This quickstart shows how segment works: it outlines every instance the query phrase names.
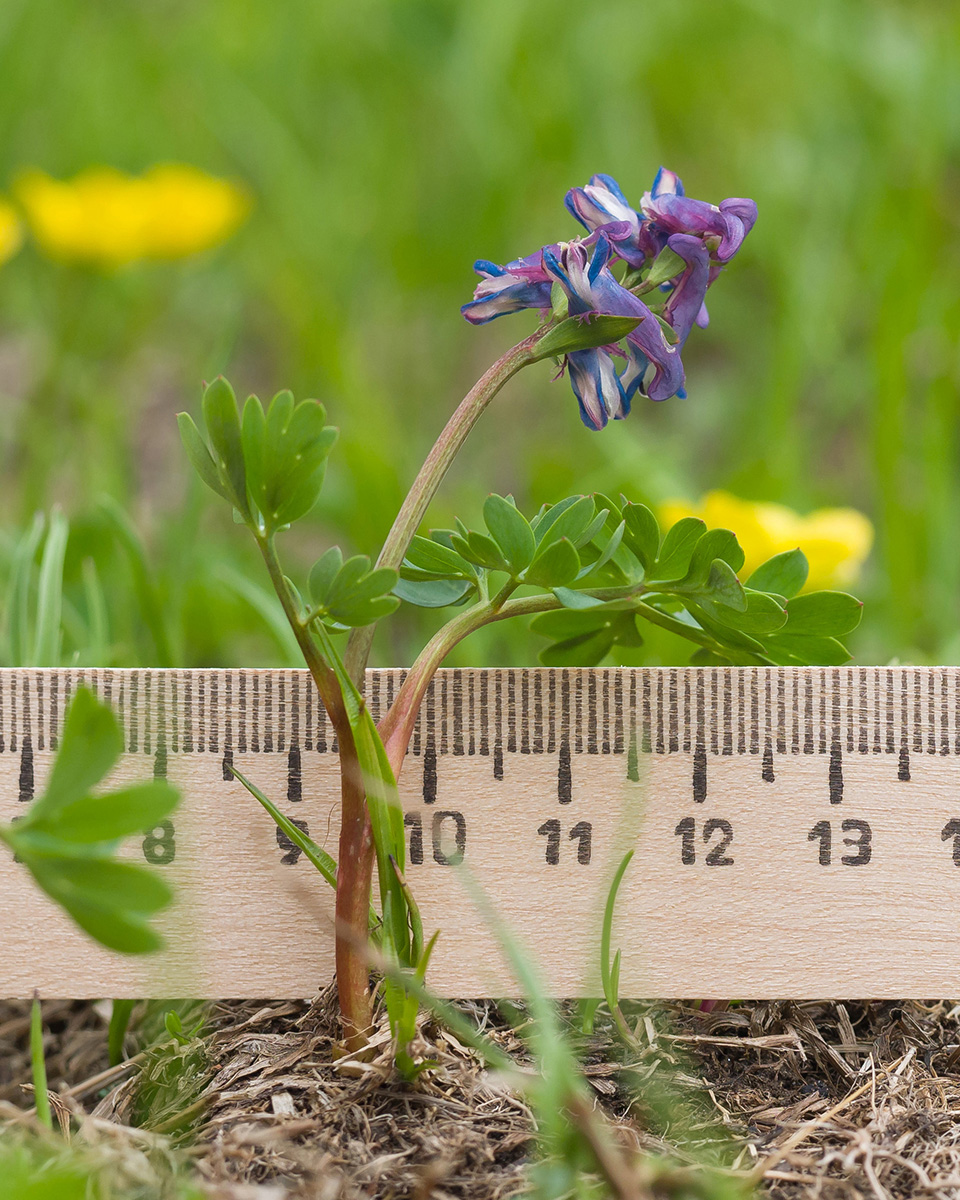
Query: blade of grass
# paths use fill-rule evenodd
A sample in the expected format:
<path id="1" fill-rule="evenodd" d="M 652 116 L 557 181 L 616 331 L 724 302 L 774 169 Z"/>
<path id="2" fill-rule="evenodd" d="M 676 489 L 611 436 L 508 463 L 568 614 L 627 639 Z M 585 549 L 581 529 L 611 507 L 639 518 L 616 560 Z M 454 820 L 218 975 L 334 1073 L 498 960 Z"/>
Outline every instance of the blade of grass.
<path id="1" fill-rule="evenodd" d="M 602 986 L 606 1003 L 621 1036 L 628 1045 L 635 1046 L 635 1040 L 619 1004 L 619 987 L 621 954 L 618 949 L 612 960 L 610 956 L 613 924 L 618 893 L 625 874 L 634 854 L 633 849 L 624 854 L 612 881 L 605 904 L 601 933 L 600 962 Z"/>
<path id="2" fill-rule="evenodd" d="M 131 1015 L 137 1001 L 132 999 L 113 999 L 111 1014 L 108 1030 L 108 1050 L 109 1062 L 111 1066 L 116 1066 L 124 1060 L 124 1043 L 130 1020 Z"/>
<path id="3" fill-rule="evenodd" d="M 35 992 L 31 1010 L 30 1033 L 30 1044 L 31 1062 L 37 1117 L 47 1128 L 52 1130 L 52 1119 L 43 1046 L 42 1012 L 39 998 Z"/>
<path id="4" fill-rule="evenodd" d="M 109 621 L 105 594 L 93 558 L 84 558 L 82 566 L 82 573 L 87 615 L 86 635 L 84 649 L 92 665 L 108 665 L 109 651 Z"/>
<path id="5" fill-rule="evenodd" d="M 175 666 L 174 657 L 164 615 L 164 609 L 156 581 L 147 559 L 141 539 L 125 511 L 112 497 L 102 496 L 97 505 L 126 554 L 132 574 L 135 592 L 141 615 L 153 641 L 156 666 L 168 668 Z"/>
<path id="6" fill-rule="evenodd" d="M 70 523 L 60 509 L 53 509 L 41 560 L 38 587 L 36 623 L 30 666 L 55 666 L 59 664 L 61 641 L 61 624 L 63 593 L 63 571 Z"/>
<path id="7" fill-rule="evenodd" d="M 26 666 L 27 646 L 29 641 L 31 584 L 35 557 L 45 529 L 45 516 L 41 513 L 37 513 L 30 528 L 17 542 L 12 558 L 7 598 L 7 663 L 12 666 Z"/>

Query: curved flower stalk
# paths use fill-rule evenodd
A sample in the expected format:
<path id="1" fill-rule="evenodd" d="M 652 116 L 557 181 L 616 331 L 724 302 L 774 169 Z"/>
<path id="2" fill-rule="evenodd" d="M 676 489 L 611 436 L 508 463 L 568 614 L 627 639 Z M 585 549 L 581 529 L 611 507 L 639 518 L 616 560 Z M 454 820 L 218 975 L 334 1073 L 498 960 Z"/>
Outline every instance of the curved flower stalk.
<path id="1" fill-rule="evenodd" d="M 632 208 L 615 180 L 607 174 L 595 174 L 585 187 L 571 189 L 564 200 L 569 211 L 588 231 L 588 237 L 570 243 L 551 244 L 502 268 L 481 259 L 474 268 L 483 276 L 473 299 L 460 309 L 467 320 L 477 324 L 526 308 L 549 309 L 549 284 L 559 285 L 563 309 L 573 314 L 636 315 L 639 323 L 623 342 L 566 355 L 566 364 L 584 424 L 595 431 L 629 414 L 631 397 L 637 393 L 657 401 L 686 395 L 680 354 L 693 325 L 707 326 L 706 293 L 756 222 L 757 210 L 753 200 L 731 197 L 717 206 L 685 196 L 679 176 L 661 166 L 649 192 L 644 193 L 639 211 Z M 619 281 L 611 269 L 619 260 L 627 269 Z M 621 371 L 615 368 L 613 354 L 627 360 Z"/>

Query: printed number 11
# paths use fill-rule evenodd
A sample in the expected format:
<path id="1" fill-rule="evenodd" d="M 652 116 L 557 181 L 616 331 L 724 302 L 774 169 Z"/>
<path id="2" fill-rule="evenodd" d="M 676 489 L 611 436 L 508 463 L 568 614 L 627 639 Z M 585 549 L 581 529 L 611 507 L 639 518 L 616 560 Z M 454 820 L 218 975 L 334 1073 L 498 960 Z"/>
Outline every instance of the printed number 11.
<path id="1" fill-rule="evenodd" d="M 560 857 L 561 825 L 559 819 L 550 819 L 542 824 L 537 831 L 539 835 L 547 838 L 546 846 L 545 859 L 548 865 L 558 865 Z M 590 864 L 592 851 L 592 826 L 590 822 L 580 821 L 569 831 L 568 839 L 578 841 L 577 860 L 580 865 Z"/>

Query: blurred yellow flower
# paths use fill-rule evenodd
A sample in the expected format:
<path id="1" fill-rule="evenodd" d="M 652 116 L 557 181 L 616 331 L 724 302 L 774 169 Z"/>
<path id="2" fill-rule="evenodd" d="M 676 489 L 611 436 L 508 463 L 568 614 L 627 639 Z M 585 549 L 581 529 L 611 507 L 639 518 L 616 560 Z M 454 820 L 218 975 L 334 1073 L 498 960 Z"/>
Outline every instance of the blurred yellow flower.
<path id="1" fill-rule="evenodd" d="M 44 253 L 58 260 L 113 267 L 147 259 L 176 259 L 192 255 L 221 243 L 234 233 L 249 211 L 248 196 L 234 184 L 183 164 L 158 164 L 136 177 L 110 167 L 90 167 L 68 181 L 57 180 L 38 170 L 23 171 L 15 185 L 15 193 L 24 210 L 33 234 Z"/>
<path id="2" fill-rule="evenodd" d="M 20 248 L 23 238 L 22 226 L 15 209 L 9 202 L 0 199 L 0 263 L 5 262 L 12 257 Z"/>
<path id="3" fill-rule="evenodd" d="M 735 533 L 747 557 L 740 577 L 745 579 L 763 562 L 774 555 L 799 546 L 808 559 L 810 570 L 805 590 L 848 587 L 856 581 L 861 567 L 872 546 L 874 534 L 872 524 L 864 514 L 849 508 L 819 509 L 804 517 L 781 504 L 747 501 L 720 490 L 708 493 L 696 506 L 680 501 L 669 501 L 660 506 L 658 515 L 667 528 L 684 516 L 697 516 L 704 520 L 709 528 L 727 528 Z"/>

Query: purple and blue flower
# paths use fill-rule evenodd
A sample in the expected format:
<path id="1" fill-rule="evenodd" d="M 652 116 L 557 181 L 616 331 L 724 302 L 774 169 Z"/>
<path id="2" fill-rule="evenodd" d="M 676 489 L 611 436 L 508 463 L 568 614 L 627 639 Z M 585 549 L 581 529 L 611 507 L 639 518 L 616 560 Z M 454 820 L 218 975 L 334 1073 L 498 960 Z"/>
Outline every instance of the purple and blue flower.
<path id="1" fill-rule="evenodd" d="M 589 235 L 573 242 L 556 244 L 502 267 L 482 259 L 474 265 L 481 278 L 472 301 L 462 307 L 464 317 L 476 325 L 525 308 L 551 309 L 554 284 L 564 292 L 569 314 L 586 318 L 593 314 L 636 317 L 639 323 L 620 344 L 570 352 L 565 364 L 585 425 L 601 430 L 609 420 L 626 417 L 636 392 L 658 401 L 685 394 L 681 352 L 693 325 L 707 326 L 706 292 L 739 248 L 756 221 L 757 209 L 753 200 L 731 197 L 718 206 L 686 197 L 678 175 L 661 167 L 649 192 L 644 194 L 639 211 L 632 208 L 615 180 L 610 175 L 594 174 L 586 186 L 569 190 L 564 204 Z M 677 270 L 669 279 L 645 281 L 655 261 L 667 250 L 668 271 Z M 628 268 L 622 283 L 610 268 L 620 259 Z M 626 359 L 619 371 L 613 357 Z"/>
<path id="2" fill-rule="evenodd" d="M 474 300 L 462 306 L 461 311 L 465 318 L 473 324 L 483 324 L 499 316 L 530 308 L 551 309 L 551 280 L 543 267 L 542 258 L 543 250 L 524 258 L 515 260 L 502 267 L 486 260 L 477 260 L 473 268 L 482 277 L 474 292 Z"/>

